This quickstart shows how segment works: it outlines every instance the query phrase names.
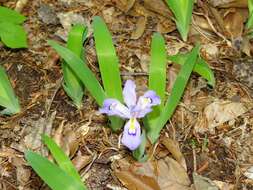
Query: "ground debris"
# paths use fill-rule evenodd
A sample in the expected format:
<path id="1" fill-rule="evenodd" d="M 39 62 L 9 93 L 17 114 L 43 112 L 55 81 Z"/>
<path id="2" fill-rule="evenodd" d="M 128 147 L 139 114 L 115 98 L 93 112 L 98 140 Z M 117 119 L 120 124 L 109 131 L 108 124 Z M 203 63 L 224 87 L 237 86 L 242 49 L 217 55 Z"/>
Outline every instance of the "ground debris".
<path id="1" fill-rule="evenodd" d="M 56 14 L 54 10 L 51 6 L 44 4 L 42 4 L 38 10 L 38 16 L 42 21 L 43 22 L 46 24 L 51 24 L 55 25 L 59 23 L 59 21 Z"/>
<path id="2" fill-rule="evenodd" d="M 208 131 L 212 133 L 213 133 L 214 128 L 224 123 L 232 120 L 238 118 L 236 117 L 240 116 L 249 110 L 243 103 L 227 101 L 217 100 L 205 107 L 204 112 L 203 111 L 204 116 L 195 126 L 195 130 L 202 133 Z"/>
<path id="3" fill-rule="evenodd" d="M 190 190 L 190 181 L 184 168 L 177 162 L 171 158 L 167 157 L 158 161 L 150 161 L 143 163 L 129 163 L 132 162 L 125 159 L 122 159 L 115 162 L 112 167 L 113 167 L 114 175 L 118 177 L 121 182 L 130 190 L 144 190 L 142 189 L 151 190 Z"/>

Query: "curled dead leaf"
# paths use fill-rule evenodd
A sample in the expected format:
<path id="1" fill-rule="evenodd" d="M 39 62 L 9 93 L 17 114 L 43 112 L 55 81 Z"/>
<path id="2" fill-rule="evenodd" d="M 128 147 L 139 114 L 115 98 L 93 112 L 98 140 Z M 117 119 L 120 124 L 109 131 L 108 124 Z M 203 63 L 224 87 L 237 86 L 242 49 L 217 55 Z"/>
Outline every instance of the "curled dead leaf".
<path id="1" fill-rule="evenodd" d="M 213 32 L 213 29 L 212 28 L 206 19 L 202 16 L 197 15 L 193 15 L 193 23 L 202 29 L 205 30 L 210 31 L 208 32 Z"/>
<path id="2" fill-rule="evenodd" d="M 213 182 L 215 183 L 218 188 L 219 186 L 219 190 L 234 190 L 234 186 L 235 185 L 231 184 L 225 182 L 214 180 Z"/>
<path id="3" fill-rule="evenodd" d="M 167 18 L 167 19 L 172 17 L 173 15 L 169 8 L 168 7 L 163 0 L 144 0 L 144 7 L 149 10 L 163 16 L 163 17 Z"/>
<path id="4" fill-rule="evenodd" d="M 126 12 L 130 11 L 133 6 L 134 6 L 135 2 L 135 0 L 118 0 L 120 1 L 116 0 L 115 2 L 120 9 L 126 13 Z"/>
<path id="5" fill-rule="evenodd" d="M 78 171 L 79 171 L 88 165 L 92 160 L 92 156 L 82 155 L 78 155 L 74 157 L 72 161 L 72 163 L 73 163 L 77 170 Z"/>
<path id="6" fill-rule="evenodd" d="M 157 30 L 158 32 L 163 34 L 164 33 L 169 33 L 175 30 L 176 28 L 175 24 L 169 19 L 168 19 L 164 17 L 159 17 L 159 21 L 157 25 Z"/>
<path id="7" fill-rule="evenodd" d="M 195 189 L 196 190 L 205 190 L 203 189 L 210 190 L 219 190 L 219 189 L 215 184 L 213 181 L 208 178 L 201 176 L 196 173 L 193 173 L 193 178 Z"/>
<path id="8" fill-rule="evenodd" d="M 181 152 L 179 145 L 179 143 L 175 140 L 169 138 L 169 137 L 162 139 L 162 143 L 168 150 L 172 155 L 175 160 L 187 171 L 187 168 L 185 159 L 182 153 Z"/>
<path id="9" fill-rule="evenodd" d="M 71 130 L 68 130 L 65 135 L 62 142 L 65 142 L 61 144 L 63 144 L 63 148 L 64 152 L 70 157 L 74 157 L 73 156 L 76 152 L 77 151 L 79 146 L 80 140 L 75 132 Z"/>
<path id="10" fill-rule="evenodd" d="M 198 132 L 202 133 L 206 131 L 213 132 L 214 128 L 226 122 L 234 119 L 248 111 L 248 109 L 243 103 L 227 101 L 219 100 L 216 101 L 208 105 L 204 110 L 203 116 L 195 126 L 195 130 Z"/>
<path id="11" fill-rule="evenodd" d="M 242 36 L 243 31 L 244 27 L 244 22 L 246 21 L 247 17 L 243 17 L 243 16 L 238 9 L 230 9 L 230 10 L 226 15 L 224 18 L 224 26 L 228 34 L 228 38 L 229 37 L 233 39 L 237 38 L 241 36 Z M 244 9 L 243 11 L 245 11 Z"/>
<path id="12" fill-rule="evenodd" d="M 248 4 L 247 0 L 210 0 L 210 3 L 215 7 L 223 8 L 232 7 L 246 8 Z"/>
<path id="13" fill-rule="evenodd" d="M 135 29 L 132 33 L 131 35 L 131 39 L 139 39 L 143 34 L 144 33 L 147 21 L 147 18 L 143 16 L 141 16 L 138 20 L 136 24 L 136 28 Z"/>
<path id="14" fill-rule="evenodd" d="M 122 159 L 113 163 L 114 176 L 117 176 L 120 181 L 130 190 L 186 190 L 190 190 L 190 181 L 187 174 L 185 170 L 178 162 L 171 158 L 167 157 L 164 159 L 162 159 L 157 162 L 148 161 L 144 163 L 131 163 L 125 159 Z"/>

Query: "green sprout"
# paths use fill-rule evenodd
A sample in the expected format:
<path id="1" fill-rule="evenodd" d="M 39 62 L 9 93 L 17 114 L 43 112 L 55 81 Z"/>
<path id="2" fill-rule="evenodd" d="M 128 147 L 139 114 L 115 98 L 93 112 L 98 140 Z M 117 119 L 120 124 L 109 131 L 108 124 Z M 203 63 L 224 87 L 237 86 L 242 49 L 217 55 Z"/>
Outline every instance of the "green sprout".
<path id="1" fill-rule="evenodd" d="M 175 17 L 175 20 L 177 28 L 181 36 L 184 41 L 187 41 L 187 38 L 191 22 L 194 0 L 166 0 L 167 3 L 169 7 L 172 11 Z"/>
<path id="2" fill-rule="evenodd" d="M 34 170 L 45 182 L 48 186 L 54 190 L 87 190 L 87 188 L 82 181 L 80 176 L 71 161 L 61 149 L 52 139 L 45 135 L 42 138 L 44 142 L 47 146 L 58 165 L 55 164 L 51 162 L 47 159 L 40 155 L 31 151 L 27 151 L 25 154 L 26 159 L 29 164 Z"/>
<path id="3" fill-rule="evenodd" d="M 1 40 L 7 47 L 12 48 L 26 48 L 27 46 L 27 40 L 26 33 L 23 27 L 21 26 L 20 26 L 26 19 L 27 18 L 13 10 L 9 9 L 5 7 L 0 6 L 0 38 Z"/>
<path id="4" fill-rule="evenodd" d="M 82 104 L 82 101 L 84 93 L 84 89 L 83 85 L 80 81 L 79 79 L 67 64 L 64 60 L 62 66 L 64 82 L 63 86 L 65 91 L 67 94 L 73 101 L 77 108 L 81 108 Z M 82 25 L 74 25 L 69 33 L 67 43 L 67 48 L 77 55 L 79 58 L 83 59 L 84 52 L 83 43 L 85 39 L 87 32 L 87 28 Z"/>
<path id="5" fill-rule="evenodd" d="M 5 71 L 3 67 L 1 65 L 0 67 L 0 102 L 0 106 L 5 108 L 4 110 L 0 111 L 0 115 L 2 114 L 6 115 L 10 115 L 14 114 L 19 113 L 21 109 L 20 108 L 19 102 L 12 88 L 11 84 Z"/>

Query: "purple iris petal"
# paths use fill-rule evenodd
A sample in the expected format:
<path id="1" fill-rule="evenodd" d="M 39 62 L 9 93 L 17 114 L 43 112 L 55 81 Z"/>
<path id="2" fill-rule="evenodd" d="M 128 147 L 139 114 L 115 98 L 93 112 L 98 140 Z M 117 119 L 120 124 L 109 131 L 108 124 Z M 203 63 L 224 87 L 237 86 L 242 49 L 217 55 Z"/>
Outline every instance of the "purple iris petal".
<path id="1" fill-rule="evenodd" d="M 140 96 L 136 105 L 131 111 L 131 113 L 132 117 L 141 118 L 145 116 L 148 113 L 152 111 L 151 107 L 157 105 L 158 105 L 162 102 L 161 101 L 159 97 L 160 96 L 157 96 L 155 92 L 151 90 L 149 90 L 142 96 Z"/>
<path id="2" fill-rule="evenodd" d="M 148 98 L 151 100 L 150 106 L 152 106 L 159 105 L 161 102 L 160 98 L 156 93 L 155 91 L 149 90 L 143 95 L 143 97 Z"/>
<path id="3" fill-rule="evenodd" d="M 136 119 L 135 118 L 131 118 L 125 125 L 124 128 L 123 135 L 121 140 L 122 144 L 129 148 L 130 150 L 134 150 L 138 148 L 141 143 L 141 132 L 140 125 Z"/>
<path id="4" fill-rule="evenodd" d="M 126 104 L 129 108 L 131 108 L 136 105 L 136 90 L 135 92 L 136 87 L 135 83 L 131 80 L 127 80 L 125 83 L 124 89 L 123 90 L 123 94 L 124 100 Z"/>
<path id="5" fill-rule="evenodd" d="M 125 106 L 118 101 L 119 100 L 113 99 L 106 99 L 103 104 L 103 107 L 99 109 L 100 113 L 102 113 L 106 114 L 110 116 L 114 115 L 118 116 L 122 118 L 129 118 L 131 117 L 130 112 L 130 110 Z"/>

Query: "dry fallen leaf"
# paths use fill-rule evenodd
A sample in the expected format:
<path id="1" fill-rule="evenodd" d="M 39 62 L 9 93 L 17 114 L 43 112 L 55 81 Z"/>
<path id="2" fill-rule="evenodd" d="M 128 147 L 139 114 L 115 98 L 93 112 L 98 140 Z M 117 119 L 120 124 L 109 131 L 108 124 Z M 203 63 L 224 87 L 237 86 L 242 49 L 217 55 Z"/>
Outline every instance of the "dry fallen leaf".
<path id="1" fill-rule="evenodd" d="M 233 7 L 246 8 L 248 4 L 247 0 L 210 0 L 210 2 L 213 6 L 217 7 L 216 6 L 220 8 L 223 7 L 221 8 L 229 7 Z"/>
<path id="2" fill-rule="evenodd" d="M 251 167 L 247 169 L 247 170 L 244 174 L 246 177 L 253 180 L 253 166 L 251 166 Z"/>
<path id="3" fill-rule="evenodd" d="M 214 182 L 213 182 L 208 178 L 201 176 L 196 173 L 193 173 L 193 178 L 195 189 L 196 190 L 219 190 L 219 189 L 215 184 Z"/>
<path id="4" fill-rule="evenodd" d="M 162 139 L 162 143 L 168 150 L 172 155 L 177 162 L 187 171 L 187 168 L 185 159 L 182 153 L 181 152 L 179 145 L 179 143 L 175 140 L 169 138 L 169 137 Z"/>
<path id="5" fill-rule="evenodd" d="M 115 8 L 113 7 L 109 7 L 111 8 L 108 8 L 102 11 L 103 17 L 106 23 L 112 23 L 114 18 L 113 16 L 115 11 Z"/>
<path id="6" fill-rule="evenodd" d="M 205 17 L 197 15 L 193 15 L 193 23 L 199 27 L 204 30 L 206 30 L 210 32 L 213 32 L 213 30 L 209 23 L 208 22 L 206 18 L 205 20 Z"/>
<path id="7" fill-rule="evenodd" d="M 248 108 L 242 103 L 228 101 L 218 100 L 208 105 L 204 110 L 203 116 L 195 126 L 195 130 L 198 132 L 202 133 L 206 131 L 208 131 L 213 132 L 214 128 L 224 123 L 225 122 L 230 121 L 234 119 L 248 111 Z"/>
<path id="8" fill-rule="evenodd" d="M 162 33 L 169 33 L 175 30 L 176 29 L 176 25 L 172 22 L 172 20 L 160 16 L 159 19 L 159 21 L 157 25 L 157 32 Z"/>
<path id="9" fill-rule="evenodd" d="M 169 17 L 170 19 L 173 15 L 169 8 L 168 7 L 163 0 L 144 0 L 144 7 L 149 10 L 163 16 L 168 19 Z"/>
<path id="10" fill-rule="evenodd" d="M 74 157 L 72 161 L 76 169 L 79 171 L 88 165 L 92 160 L 92 156 L 82 155 L 78 155 Z"/>
<path id="11" fill-rule="evenodd" d="M 135 2 L 135 0 L 118 0 L 120 1 L 116 0 L 115 2 L 120 9 L 126 13 L 127 12 L 134 6 Z"/>
<path id="12" fill-rule="evenodd" d="M 233 39 L 243 36 L 242 35 L 244 27 L 244 22 L 246 21 L 247 17 L 243 17 L 245 16 L 238 10 L 240 9 L 233 9 L 235 8 L 228 10 L 226 16 L 224 18 L 224 26 L 228 33 L 228 37 L 232 38 Z M 246 10 L 242 10 L 240 11 L 244 11 Z"/>
<path id="13" fill-rule="evenodd" d="M 225 182 L 214 180 L 214 182 L 213 180 L 214 184 L 216 184 L 219 189 L 220 190 L 234 190 L 234 186 L 235 185 L 231 184 Z"/>
<path id="14" fill-rule="evenodd" d="M 189 190 L 190 182 L 187 174 L 185 170 L 178 162 L 171 158 L 167 157 L 164 159 L 162 159 L 157 162 L 148 161 L 144 163 L 129 163 L 126 159 L 122 159 L 113 163 L 114 176 L 115 174 L 123 184 L 125 186 L 130 190 L 185 190 Z"/>
<path id="15" fill-rule="evenodd" d="M 76 152 L 77 151 L 79 146 L 80 140 L 75 132 L 71 130 L 68 130 L 63 139 L 62 140 L 62 144 L 61 142 L 64 151 L 69 157 L 73 157 L 73 156 Z"/>
<path id="16" fill-rule="evenodd" d="M 145 30 L 147 21 L 147 18 L 143 16 L 139 17 L 138 21 L 137 21 L 135 30 L 133 31 L 131 35 L 131 39 L 139 39 L 143 34 Z"/>

